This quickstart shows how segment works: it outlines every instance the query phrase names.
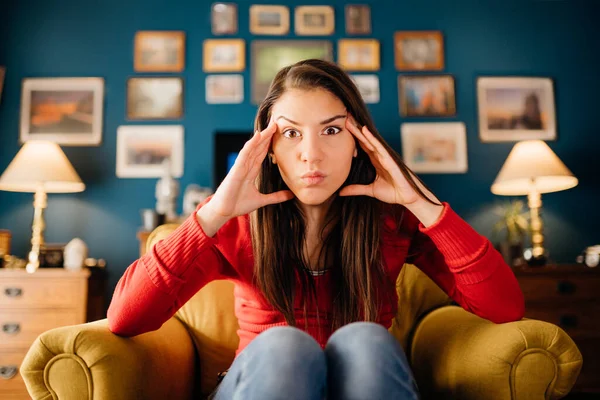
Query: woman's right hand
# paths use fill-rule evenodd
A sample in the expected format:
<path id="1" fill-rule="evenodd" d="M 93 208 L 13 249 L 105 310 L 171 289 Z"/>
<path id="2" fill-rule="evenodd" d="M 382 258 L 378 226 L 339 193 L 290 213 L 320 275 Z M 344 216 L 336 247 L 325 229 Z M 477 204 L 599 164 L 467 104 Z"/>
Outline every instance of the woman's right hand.
<path id="1" fill-rule="evenodd" d="M 285 190 L 267 194 L 260 193 L 255 182 L 265 158 L 268 152 L 273 134 L 277 131 L 277 125 L 272 119 L 268 126 L 262 131 L 254 135 L 244 146 L 238 155 L 233 166 L 210 200 L 198 210 L 197 216 L 207 236 L 213 236 L 223 224 L 232 218 L 249 213 L 264 206 L 288 201 L 294 197 L 291 191 Z"/>

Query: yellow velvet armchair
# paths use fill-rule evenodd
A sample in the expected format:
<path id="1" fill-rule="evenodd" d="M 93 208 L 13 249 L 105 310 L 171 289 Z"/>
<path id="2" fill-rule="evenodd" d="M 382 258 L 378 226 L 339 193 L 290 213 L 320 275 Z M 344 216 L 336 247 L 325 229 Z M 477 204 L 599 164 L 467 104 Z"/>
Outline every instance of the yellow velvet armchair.
<path id="1" fill-rule="evenodd" d="M 40 335 L 30 349 L 21 367 L 21 373 L 32 399 L 91 400 L 168 399 L 200 399 L 212 391 L 216 383 L 217 373 L 227 368 L 233 359 L 237 345 L 237 322 L 233 312 L 233 283 L 217 280 L 201 290 L 158 330 L 130 338 L 119 337 L 110 332 L 106 320 L 54 329 Z M 406 265 L 398 279 L 399 312 L 390 330 L 406 351 L 424 399 L 497 400 L 527 400 L 558 399 L 564 397 L 575 383 L 582 365 L 582 356 L 574 342 L 562 329 L 549 323 L 526 319 L 513 323 L 495 324 L 478 317 L 452 304 L 449 298 L 425 275 L 413 265 Z M 153 232 L 148 241 L 148 247 L 174 230 L 175 225 L 163 225 Z"/>

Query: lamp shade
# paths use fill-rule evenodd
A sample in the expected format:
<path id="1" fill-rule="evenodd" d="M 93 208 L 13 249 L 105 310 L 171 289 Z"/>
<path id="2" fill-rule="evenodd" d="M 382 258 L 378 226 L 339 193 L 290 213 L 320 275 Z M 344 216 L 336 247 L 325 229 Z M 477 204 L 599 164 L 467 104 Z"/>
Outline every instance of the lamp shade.
<path id="1" fill-rule="evenodd" d="M 526 195 L 533 191 L 540 193 L 546 193 L 564 190 L 574 187 L 578 184 L 578 180 L 544 141 L 538 140 L 520 141 L 514 146 L 491 187 L 492 193 L 499 195 Z"/>
<path id="2" fill-rule="evenodd" d="M 41 187 L 46 193 L 71 193 L 83 191 L 86 187 L 60 147 L 55 143 L 47 141 L 32 141 L 25 143 L 0 177 L 0 190 L 19 192 L 34 192 Z"/>

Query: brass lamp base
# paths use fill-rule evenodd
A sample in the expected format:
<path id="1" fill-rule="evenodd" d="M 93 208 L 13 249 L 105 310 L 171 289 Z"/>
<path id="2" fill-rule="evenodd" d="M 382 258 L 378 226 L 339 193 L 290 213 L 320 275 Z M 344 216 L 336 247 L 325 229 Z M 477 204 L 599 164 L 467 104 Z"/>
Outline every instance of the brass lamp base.
<path id="1" fill-rule="evenodd" d="M 528 265 L 533 267 L 536 266 L 544 266 L 547 262 L 548 259 L 546 250 L 544 249 L 543 224 L 540 214 L 541 207 L 542 205 L 541 194 L 533 189 L 528 195 L 528 206 L 530 209 L 531 220 L 530 224 L 531 234 L 532 248 L 526 249 L 523 256 Z"/>
<path id="2" fill-rule="evenodd" d="M 35 193 L 33 205 L 34 205 L 34 216 L 32 226 L 32 230 L 31 249 L 28 255 L 26 269 L 27 273 L 33 273 L 39 268 L 40 262 L 40 251 L 45 242 L 44 239 L 43 232 L 45 228 L 45 224 L 43 216 L 44 210 L 47 206 L 47 197 L 46 193 L 42 187 L 39 187 Z"/>

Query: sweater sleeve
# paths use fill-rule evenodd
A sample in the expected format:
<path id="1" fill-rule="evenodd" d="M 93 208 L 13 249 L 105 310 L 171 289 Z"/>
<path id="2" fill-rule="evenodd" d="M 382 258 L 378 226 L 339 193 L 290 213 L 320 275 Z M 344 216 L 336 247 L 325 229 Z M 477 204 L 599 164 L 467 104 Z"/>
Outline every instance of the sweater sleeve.
<path id="1" fill-rule="evenodd" d="M 446 202 L 440 218 L 433 225 L 426 227 L 418 223 L 412 239 L 407 262 L 412 263 L 424 272 L 463 308 L 481 317 L 496 323 L 501 323 L 520 320 L 524 313 L 524 297 L 514 274 L 511 269 L 504 261 L 501 255 L 492 245 L 488 239 L 478 233 L 454 212 Z"/>
<path id="2" fill-rule="evenodd" d="M 193 213 L 170 235 L 153 246 L 152 250 L 130 265 L 117 284 L 108 312 L 109 329 L 116 334 L 124 336 L 133 336 L 158 329 L 170 318 L 199 290 L 209 282 L 218 279 L 235 278 L 236 273 L 215 246 L 219 240 L 218 234 L 213 238 L 207 236 Z"/>

